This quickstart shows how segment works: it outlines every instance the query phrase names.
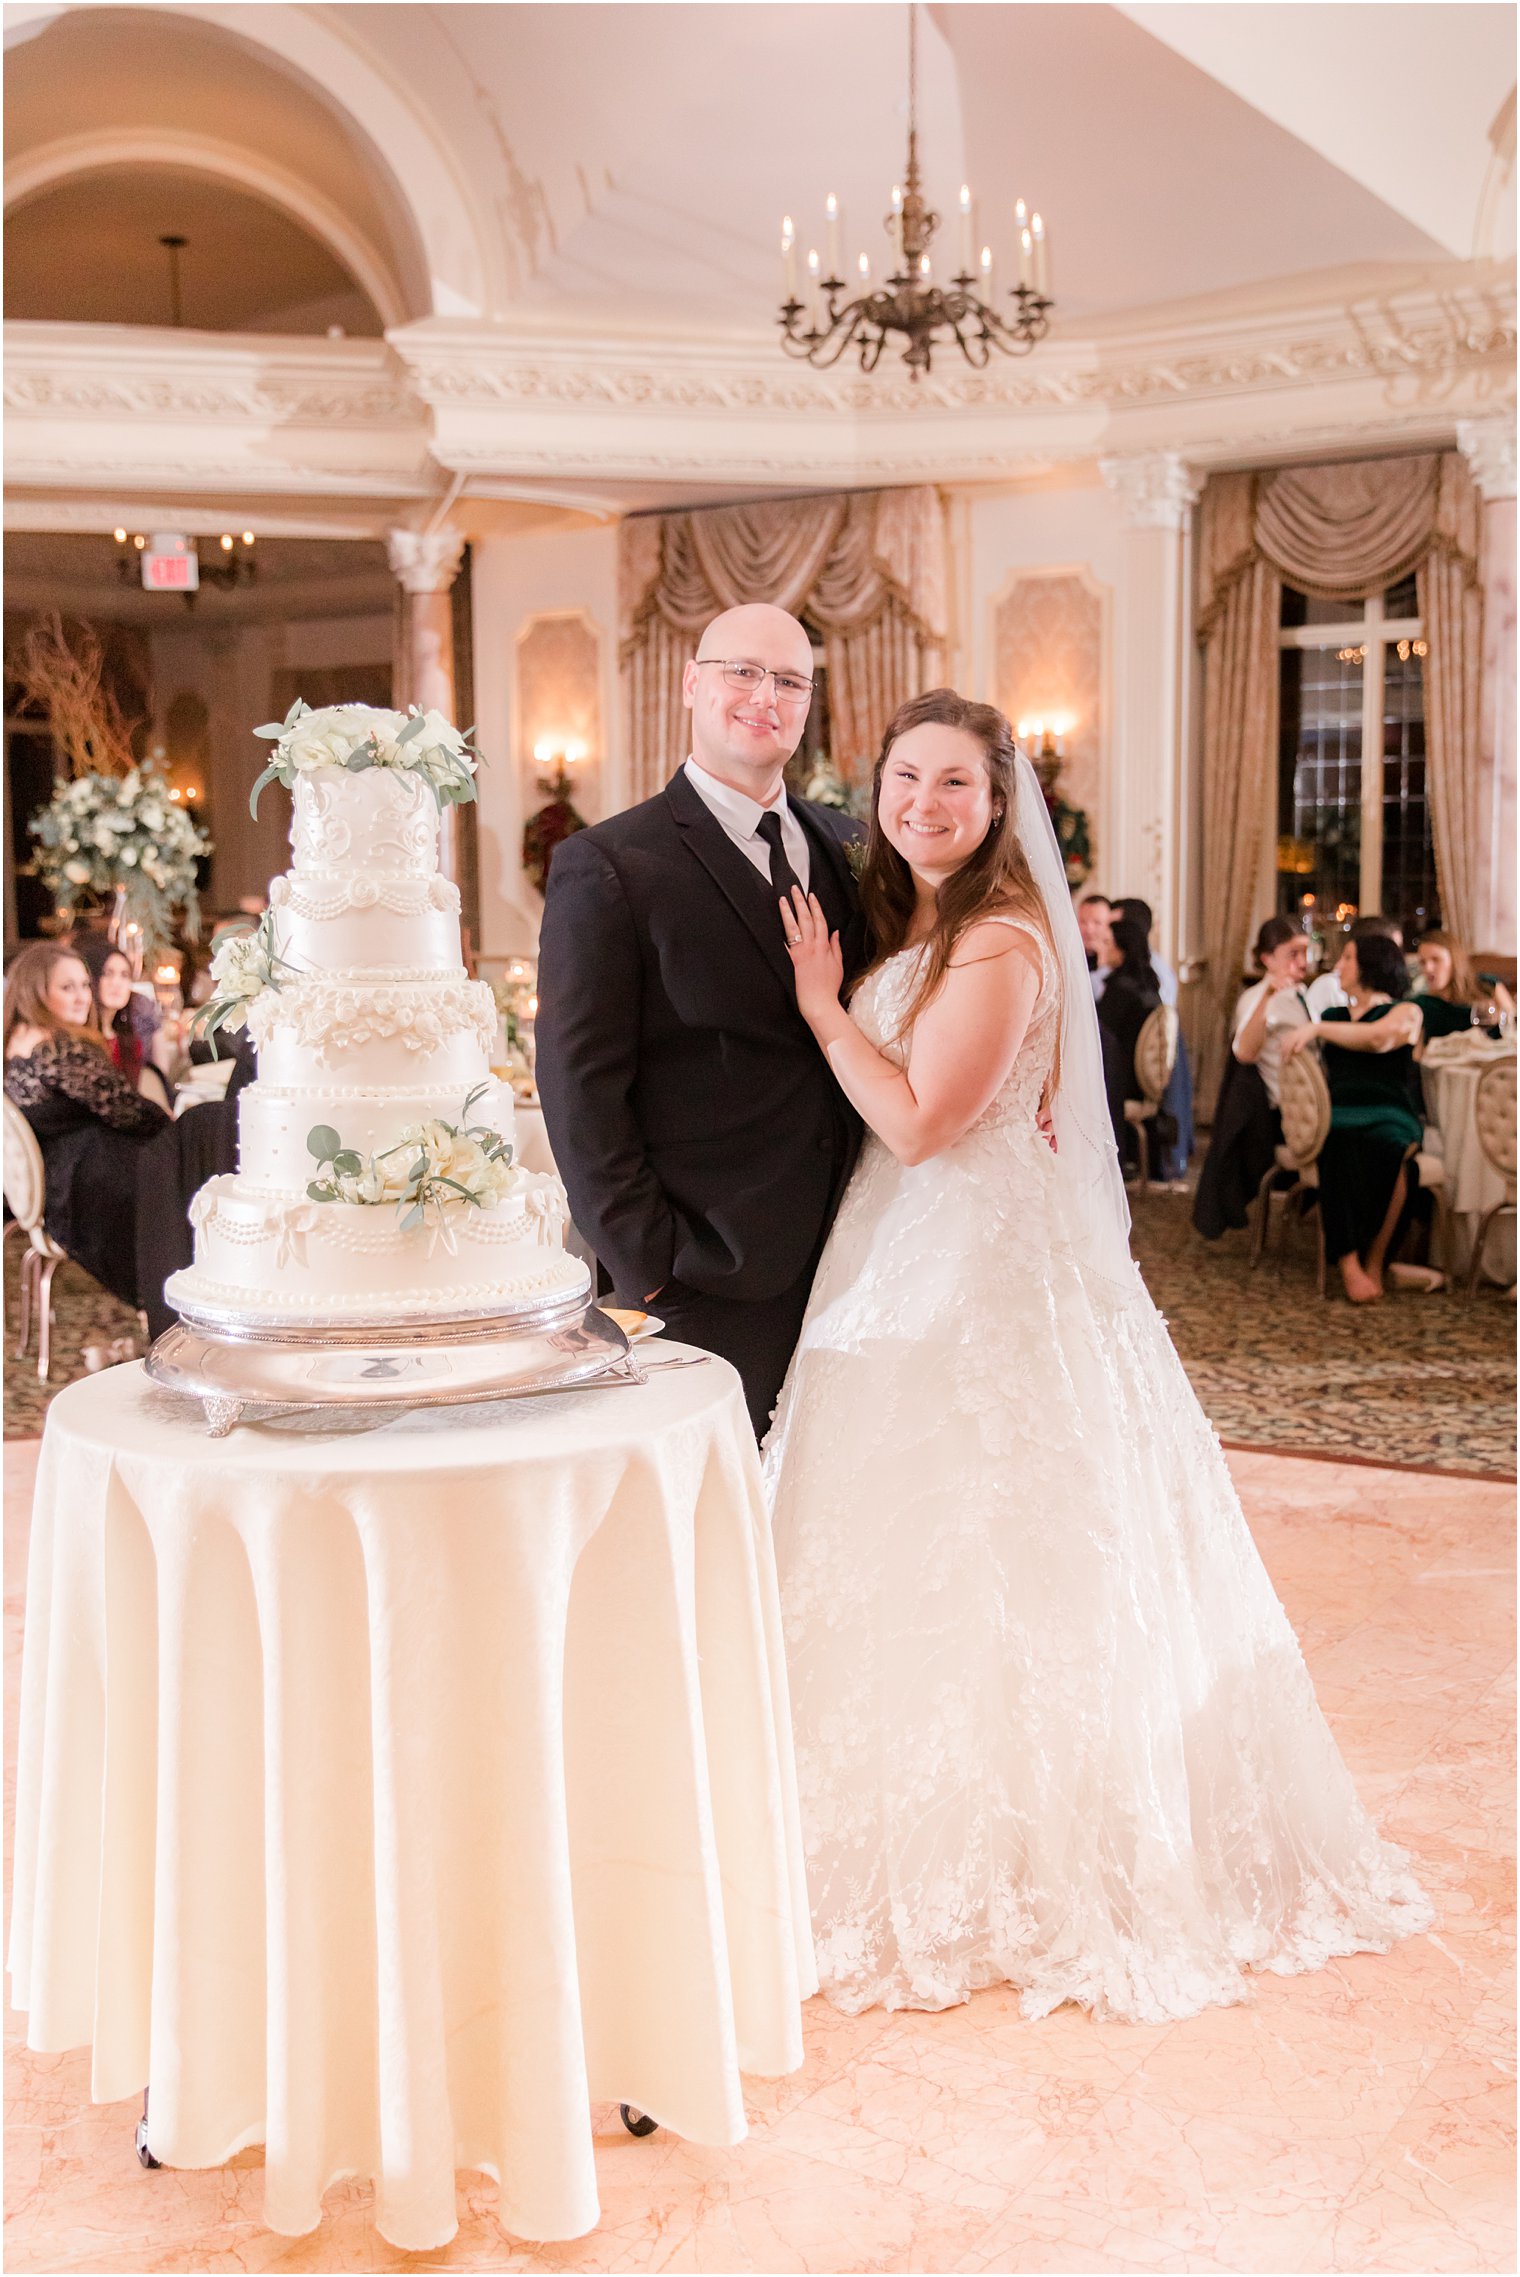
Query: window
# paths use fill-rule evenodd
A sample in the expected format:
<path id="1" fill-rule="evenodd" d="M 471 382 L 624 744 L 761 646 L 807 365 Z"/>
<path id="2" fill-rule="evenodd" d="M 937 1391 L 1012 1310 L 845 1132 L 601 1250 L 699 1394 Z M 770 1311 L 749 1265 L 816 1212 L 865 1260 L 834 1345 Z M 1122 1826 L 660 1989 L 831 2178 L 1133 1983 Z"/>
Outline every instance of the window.
<path id="1" fill-rule="evenodd" d="M 1440 921 L 1425 776 L 1424 641 L 1415 580 L 1413 575 L 1366 601 L 1321 601 L 1284 586 L 1280 621 L 1280 725 L 1277 830 L 1277 907 L 1297 918 L 1310 895 L 1325 920 L 1378 910 L 1399 920 L 1408 941 Z"/>

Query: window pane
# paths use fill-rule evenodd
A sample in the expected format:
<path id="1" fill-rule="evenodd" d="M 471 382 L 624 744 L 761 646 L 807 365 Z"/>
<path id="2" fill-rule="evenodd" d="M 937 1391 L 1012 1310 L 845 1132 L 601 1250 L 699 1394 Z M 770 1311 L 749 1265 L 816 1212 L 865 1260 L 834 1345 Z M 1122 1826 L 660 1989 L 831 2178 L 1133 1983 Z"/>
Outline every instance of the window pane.
<path id="1" fill-rule="evenodd" d="M 1304 895 L 1315 894 L 1322 914 L 1329 919 L 1339 904 L 1357 905 L 1359 895 L 1363 666 L 1330 650 L 1287 650 L 1281 653 L 1278 830 L 1278 909 L 1296 915 Z"/>
<path id="2" fill-rule="evenodd" d="M 1386 591 L 1383 598 L 1385 616 L 1390 619 L 1411 618 L 1418 616 L 1419 611 L 1416 574 L 1412 573 Z"/>
<path id="3" fill-rule="evenodd" d="M 1281 590 L 1280 626 L 1287 629 L 1316 625 L 1361 622 L 1365 613 L 1365 602 L 1361 599 L 1322 600 L 1313 598 L 1285 584 Z"/>
<path id="4" fill-rule="evenodd" d="M 1383 911 L 1398 919 L 1410 947 L 1421 931 L 1441 923 L 1426 790 L 1423 643 L 1404 642 L 1385 649 L 1383 756 Z"/>

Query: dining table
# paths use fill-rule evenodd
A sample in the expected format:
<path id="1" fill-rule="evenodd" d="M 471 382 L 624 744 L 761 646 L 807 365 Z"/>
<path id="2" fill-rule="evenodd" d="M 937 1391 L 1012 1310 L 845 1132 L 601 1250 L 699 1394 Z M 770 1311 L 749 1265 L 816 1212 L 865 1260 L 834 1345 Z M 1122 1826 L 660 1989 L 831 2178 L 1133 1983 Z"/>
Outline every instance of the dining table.
<path id="1" fill-rule="evenodd" d="M 454 2235 L 456 2169 L 481 2169 L 496 2180 L 501 2224 L 522 2240 L 571 2240 L 599 2221 L 592 2105 L 618 2105 L 700 2145 L 736 2145 L 746 2134 L 742 2075 L 785 2075 L 802 2064 L 801 2001 L 815 1989 L 774 1564 L 755 1446 L 737 1376 L 723 1361 L 666 1343 L 648 1348 L 646 1379 L 469 1406 L 295 1411 L 208 1439 L 199 1408 L 124 1364 L 66 1387 L 51 1404 L 40 1458 L 28 1558 L 9 1977 L 32 2050 L 90 2049 L 93 2099 L 145 2098 L 144 2163 L 208 2169 L 262 2144 L 265 2224 L 291 2237 L 311 2232 L 340 2177 L 371 2181 L 377 2231 L 397 2249 L 436 2251 Z"/>
<path id="2" fill-rule="evenodd" d="M 1476 1111 L 1478 1083 L 1486 1068 L 1516 1059 L 1514 1037 L 1491 1037 L 1476 1029 L 1431 1039 L 1419 1065 L 1430 1132 L 1444 1166 L 1446 1199 L 1455 1248 L 1451 1264 L 1458 1273 L 1467 1269 L 1476 1228 L 1484 1213 L 1506 1200 L 1505 1179 L 1485 1153 L 1479 1139 Z M 1494 1224 L 1485 1247 L 1483 1278 L 1510 1287 L 1516 1280 L 1516 1220 L 1508 1216 Z"/>

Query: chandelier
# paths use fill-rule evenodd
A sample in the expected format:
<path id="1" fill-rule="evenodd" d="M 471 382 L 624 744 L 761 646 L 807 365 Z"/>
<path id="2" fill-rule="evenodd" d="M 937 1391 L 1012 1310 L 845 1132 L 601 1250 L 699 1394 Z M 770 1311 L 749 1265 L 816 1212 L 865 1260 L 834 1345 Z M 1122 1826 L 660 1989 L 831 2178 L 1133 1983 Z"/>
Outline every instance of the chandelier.
<path id="1" fill-rule="evenodd" d="M 1001 315 L 991 304 L 994 286 L 992 250 L 985 244 L 975 258 L 972 190 L 963 184 L 959 196 L 959 268 L 947 284 L 935 283 L 930 245 L 942 218 L 924 201 L 918 161 L 916 119 L 917 5 L 909 0 L 909 119 L 906 169 L 883 222 L 892 244 L 894 267 L 881 286 L 872 289 L 869 255 L 858 255 L 858 294 L 848 300 L 841 270 L 841 216 L 838 198 L 831 192 L 826 202 L 825 273 L 816 247 L 806 253 L 805 299 L 798 298 L 797 237 L 791 216 L 783 219 L 781 245 L 785 296 L 779 318 L 785 352 L 827 370 L 855 347 L 862 371 L 873 372 L 893 334 L 904 336 L 903 359 L 915 380 L 931 369 L 933 348 L 954 341 L 972 367 L 985 368 L 994 349 L 1010 354 L 1026 354 L 1049 330 L 1049 243 L 1042 218 L 1020 198 L 1014 207 L 1018 282 L 1008 289 L 1014 308 Z"/>

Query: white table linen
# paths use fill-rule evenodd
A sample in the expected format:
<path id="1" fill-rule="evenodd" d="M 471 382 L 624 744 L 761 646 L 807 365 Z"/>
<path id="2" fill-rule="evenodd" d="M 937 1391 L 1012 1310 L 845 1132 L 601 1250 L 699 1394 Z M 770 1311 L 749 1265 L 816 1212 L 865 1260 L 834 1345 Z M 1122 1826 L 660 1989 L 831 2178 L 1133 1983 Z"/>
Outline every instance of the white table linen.
<path id="1" fill-rule="evenodd" d="M 1446 1182 L 1445 1192 L 1459 1246 L 1458 1267 L 1464 1268 L 1481 1214 L 1505 1200 L 1505 1181 L 1481 1149 L 1476 1126 L 1476 1098 L 1479 1079 L 1485 1068 L 1516 1056 L 1513 1043 L 1459 1034 L 1431 1041 L 1420 1065 L 1426 1106 L 1438 1135 Z M 1485 1278 L 1513 1282 L 1516 1250 L 1513 1219 L 1494 1227 L 1485 1254 Z"/>
<path id="2" fill-rule="evenodd" d="M 436 2248 L 455 2233 L 455 2168 L 480 2167 L 498 2177 L 504 2227 L 527 2240 L 577 2237 L 599 2218 L 588 2104 L 627 2100 L 698 2143 L 735 2144 L 746 2132 L 739 2073 L 786 2074 L 802 2062 L 799 2003 L 815 1988 L 772 1557 L 752 1437 L 734 1371 L 716 1361 L 630 1388 L 407 1414 L 362 1428 L 308 1415 L 207 1439 L 198 1409 L 151 1387 L 138 1363 L 69 1386 L 51 1406 L 37 1480 L 24 1649 L 10 1970 L 33 2050 L 92 2046 L 95 2100 L 150 2094 L 150 2147 L 167 2166 L 205 2167 L 266 2143 L 265 2221 L 290 2236 L 315 2227 L 326 2187 L 348 2174 L 374 2177 L 376 2226 L 398 2248 Z"/>

